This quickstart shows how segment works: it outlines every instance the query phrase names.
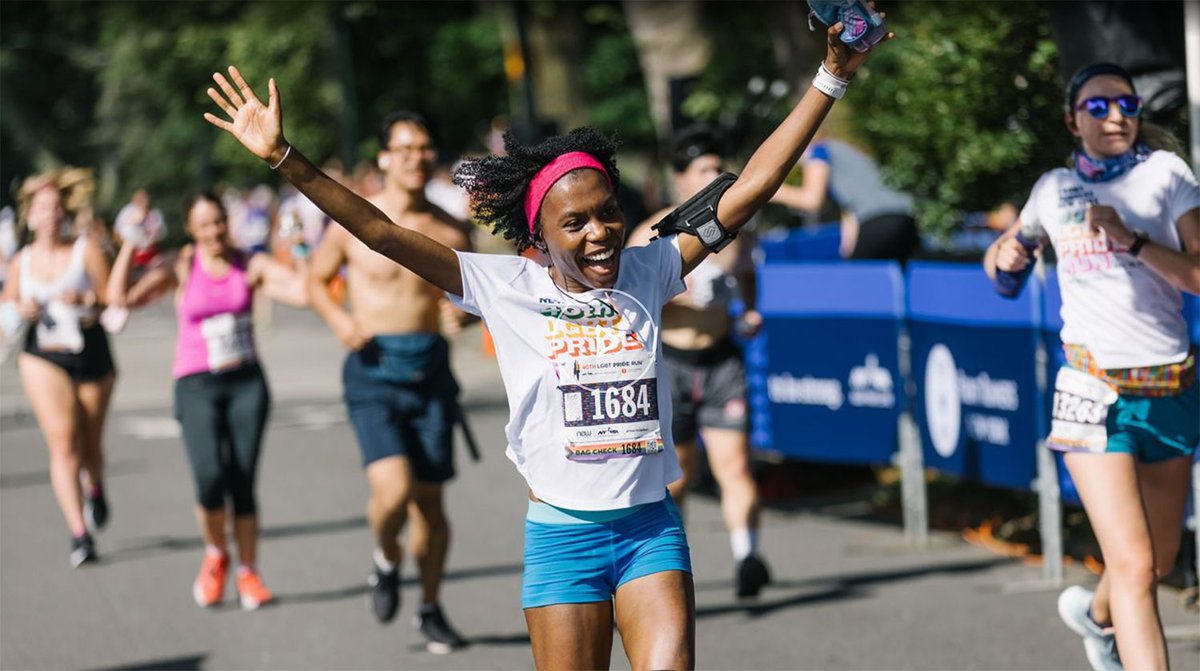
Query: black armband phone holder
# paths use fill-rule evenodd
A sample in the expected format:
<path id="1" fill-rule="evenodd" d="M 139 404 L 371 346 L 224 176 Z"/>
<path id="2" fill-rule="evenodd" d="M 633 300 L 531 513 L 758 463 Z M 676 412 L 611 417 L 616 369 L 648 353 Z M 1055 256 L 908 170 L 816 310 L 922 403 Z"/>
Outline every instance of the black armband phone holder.
<path id="1" fill-rule="evenodd" d="M 711 253 L 718 253 L 738 235 L 736 231 L 727 231 L 717 218 L 717 206 L 724 193 L 737 179 L 737 175 L 726 172 L 719 176 L 703 189 L 651 227 L 656 233 L 653 239 L 680 233 L 685 233 L 696 236 Z"/>

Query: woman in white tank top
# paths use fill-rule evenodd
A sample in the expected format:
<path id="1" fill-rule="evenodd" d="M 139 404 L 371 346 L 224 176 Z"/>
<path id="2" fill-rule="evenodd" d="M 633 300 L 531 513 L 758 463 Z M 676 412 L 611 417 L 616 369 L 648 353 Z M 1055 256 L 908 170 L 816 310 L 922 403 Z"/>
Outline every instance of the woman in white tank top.
<path id="1" fill-rule="evenodd" d="M 64 232 L 66 194 L 62 190 L 55 174 L 27 179 L 19 194 L 21 217 L 34 238 L 16 255 L 0 308 L 5 314 L 5 328 L 28 326 L 17 362 L 21 381 L 48 447 L 52 488 L 72 536 L 70 560 L 74 567 L 97 559 L 90 532 L 105 525 L 109 512 L 103 489 L 103 454 L 101 442 L 105 416 L 115 381 L 115 369 L 104 330 L 97 323 L 99 297 L 104 295 L 109 271 L 108 260 L 96 244 L 84 236 L 72 242 Z"/>

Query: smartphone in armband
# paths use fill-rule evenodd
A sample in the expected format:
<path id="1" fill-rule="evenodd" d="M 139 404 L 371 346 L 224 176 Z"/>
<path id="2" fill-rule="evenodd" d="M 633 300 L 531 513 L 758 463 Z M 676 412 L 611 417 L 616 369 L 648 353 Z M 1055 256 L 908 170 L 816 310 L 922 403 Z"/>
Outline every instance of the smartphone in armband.
<path id="1" fill-rule="evenodd" d="M 717 217 L 716 210 L 723 193 L 737 180 L 737 175 L 728 172 L 720 175 L 704 188 L 651 227 L 656 233 L 653 239 L 680 233 L 685 233 L 696 236 L 711 253 L 717 253 L 731 242 L 737 235 L 736 231 L 731 232 L 725 229 Z"/>

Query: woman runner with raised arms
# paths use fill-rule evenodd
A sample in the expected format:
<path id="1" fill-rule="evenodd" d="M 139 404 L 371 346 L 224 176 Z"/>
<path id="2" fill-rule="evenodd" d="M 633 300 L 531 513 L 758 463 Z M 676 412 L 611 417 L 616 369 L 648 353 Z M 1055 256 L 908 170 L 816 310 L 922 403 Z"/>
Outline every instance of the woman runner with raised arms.
<path id="1" fill-rule="evenodd" d="M 323 174 L 284 139 L 279 92 L 271 79 L 265 106 L 235 68 L 213 77 L 220 88 L 207 91 L 227 118 L 205 113 L 206 120 L 234 136 L 365 244 L 446 291 L 459 306 L 483 317 L 494 338 L 510 409 L 506 452 L 530 485 L 522 601 L 538 668 L 608 668 L 614 619 L 633 669 L 693 668 L 695 647 L 694 589 L 686 537 L 666 486 L 681 475 L 672 444 L 670 399 L 656 354 L 659 345 L 657 323 L 663 304 L 684 289 L 682 279 L 727 238 L 722 231 L 735 232 L 772 196 L 868 53 L 850 51 L 840 40 L 841 23 L 827 32 L 827 55 L 811 87 L 779 127 L 753 155 L 740 178 L 729 184 L 707 219 L 694 221 L 696 235 L 674 236 L 622 252 L 626 225 L 614 191 L 618 178 L 612 141 L 586 127 L 527 148 L 506 137 L 507 156 L 469 160 L 457 172 L 456 181 L 469 191 L 477 218 L 522 248 L 537 247 L 551 260 L 548 268 L 522 257 L 457 252 L 388 220 L 379 210 Z"/>

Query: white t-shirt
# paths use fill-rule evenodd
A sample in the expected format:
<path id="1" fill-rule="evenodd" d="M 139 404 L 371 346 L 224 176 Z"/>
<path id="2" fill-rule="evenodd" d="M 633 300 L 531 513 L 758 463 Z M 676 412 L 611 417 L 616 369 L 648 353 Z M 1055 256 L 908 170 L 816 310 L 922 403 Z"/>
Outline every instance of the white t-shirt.
<path id="1" fill-rule="evenodd" d="M 1057 168 L 1046 173 L 1037 181 L 1019 218 L 1022 224 L 1038 224 L 1047 232 L 1058 258 L 1058 275 L 1063 301 L 1061 338 L 1064 343 L 1086 346 L 1102 369 L 1116 369 L 1177 363 L 1187 357 L 1189 342 L 1180 291 L 1123 248 L 1115 249 L 1102 230 L 1092 234 L 1084 220 L 1088 203 L 1114 207 L 1129 229 L 1143 229 L 1155 243 L 1177 250 L 1182 249 L 1176 223 L 1183 214 L 1200 206 L 1200 186 L 1185 162 L 1171 152 L 1154 151 L 1149 158 L 1114 180 L 1098 183 L 1085 182 L 1070 168 Z"/>
<path id="2" fill-rule="evenodd" d="M 658 501 L 665 497 L 667 485 L 682 476 L 671 438 L 671 400 L 665 372 L 659 363 L 659 321 L 663 304 L 683 291 L 680 250 L 673 238 L 622 251 L 618 279 L 612 291 L 599 290 L 585 294 L 568 294 L 553 283 L 546 267 L 523 257 L 458 252 L 464 296 L 448 296 L 458 307 L 482 317 L 493 338 L 510 409 L 506 452 L 537 497 L 552 505 L 577 510 L 611 510 Z"/>

